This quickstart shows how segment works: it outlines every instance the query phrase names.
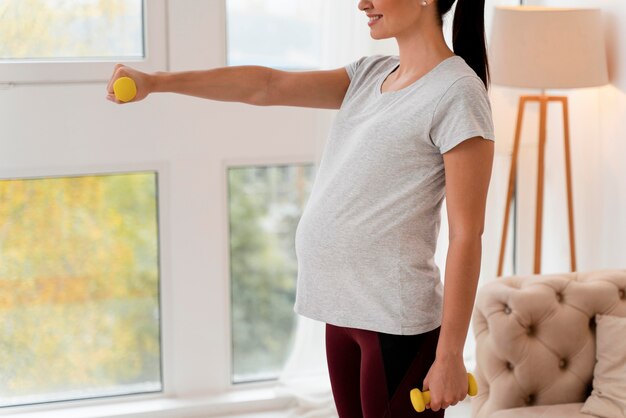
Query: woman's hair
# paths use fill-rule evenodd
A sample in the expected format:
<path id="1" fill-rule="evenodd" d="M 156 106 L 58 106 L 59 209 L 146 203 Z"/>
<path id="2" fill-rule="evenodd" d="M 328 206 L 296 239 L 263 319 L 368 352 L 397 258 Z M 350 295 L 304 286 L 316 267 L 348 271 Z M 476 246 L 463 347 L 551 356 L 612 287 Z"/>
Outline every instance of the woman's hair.
<path id="1" fill-rule="evenodd" d="M 490 80 L 488 58 L 487 56 L 484 23 L 484 0 L 456 0 L 457 3 L 454 15 L 452 31 L 453 43 L 453 49 L 455 54 L 461 56 L 483 81 L 487 90 L 489 89 Z M 436 0 L 439 25 L 442 26 L 443 20 L 443 16 L 448 13 L 455 0 Z"/>

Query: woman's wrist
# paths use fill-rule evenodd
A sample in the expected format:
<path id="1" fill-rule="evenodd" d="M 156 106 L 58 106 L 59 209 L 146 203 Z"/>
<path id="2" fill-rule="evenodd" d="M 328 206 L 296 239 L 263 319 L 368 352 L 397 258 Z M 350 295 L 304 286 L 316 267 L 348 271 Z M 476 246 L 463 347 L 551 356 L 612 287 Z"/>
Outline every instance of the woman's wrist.
<path id="1" fill-rule="evenodd" d="M 446 361 L 451 360 L 455 361 L 460 359 L 461 363 L 464 359 L 463 350 L 459 350 L 455 349 L 454 350 L 444 349 L 437 349 L 436 354 L 436 358 Z"/>
<path id="2" fill-rule="evenodd" d="M 148 75 L 148 84 L 150 93 L 157 92 L 167 92 L 167 86 L 166 82 L 168 73 L 166 72 L 159 71 Z"/>

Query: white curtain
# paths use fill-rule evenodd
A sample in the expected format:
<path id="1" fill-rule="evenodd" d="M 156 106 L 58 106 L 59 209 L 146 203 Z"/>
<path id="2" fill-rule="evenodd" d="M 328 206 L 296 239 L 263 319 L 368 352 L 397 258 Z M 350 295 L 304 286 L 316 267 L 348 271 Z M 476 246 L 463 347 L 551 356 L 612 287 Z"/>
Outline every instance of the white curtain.
<path id="1" fill-rule="evenodd" d="M 331 391 L 325 352 L 325 324 L 302 316 L 298 316 L 298 324 L 294 341 L 293 348 L 279 379 L 278 394 L 288 394 L 296 397 L 297 405 L 289 411 L 289 417 L 308 418 L 336 418 L 337 414 Z"/>

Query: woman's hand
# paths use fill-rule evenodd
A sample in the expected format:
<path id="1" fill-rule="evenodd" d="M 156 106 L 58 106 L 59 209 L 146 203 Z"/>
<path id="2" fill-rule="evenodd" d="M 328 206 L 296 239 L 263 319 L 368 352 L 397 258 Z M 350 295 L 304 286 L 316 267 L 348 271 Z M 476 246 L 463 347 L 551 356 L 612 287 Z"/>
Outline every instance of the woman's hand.
<path id="1" fill-rule="evenodd" d="M 423 384 L 423 391 L 430 390 L 430 403 L 426 405 L 426 408 L 435 411 L 455 405 L 466 397 L 468 393 L 468 375 L 463 360 L 462 356 L 436 358 L 425 378 Z"/>
<path id="2" fill-rule="evenodd" d="M 106 98 L 111 101 L 118 104 L 130 103 L 140 101 L 150 94 L 153 90 L 153 80 L 152 76 L 121 64 L 116 64 L 113 74 L 107 86 L 107 94 Z M 134 98 L 128 102 L 124 102 L 117 100 L 114 93 L 113 86 L 114 82 L 121 77 L 130 77 L 135 83 L 137 92 Z"/>

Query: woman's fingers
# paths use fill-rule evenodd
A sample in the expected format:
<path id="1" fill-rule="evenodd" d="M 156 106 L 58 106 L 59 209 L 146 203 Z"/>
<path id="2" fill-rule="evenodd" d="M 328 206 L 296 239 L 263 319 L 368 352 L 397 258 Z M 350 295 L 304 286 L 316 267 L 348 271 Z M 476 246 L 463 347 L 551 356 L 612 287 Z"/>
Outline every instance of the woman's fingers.
<path id="1" fill-rule="evenodd" d="M 116 64 L 114 68 L 113 73 L 109 81 L 107 86 L 107 90 L 108 94 L 114 94 L 113 88 L 113 84 L 116 79 L 120 77 L 120 75 L 117 75 L 118 71 L 119 68 L 123 67 L 123 64 Z"/>

